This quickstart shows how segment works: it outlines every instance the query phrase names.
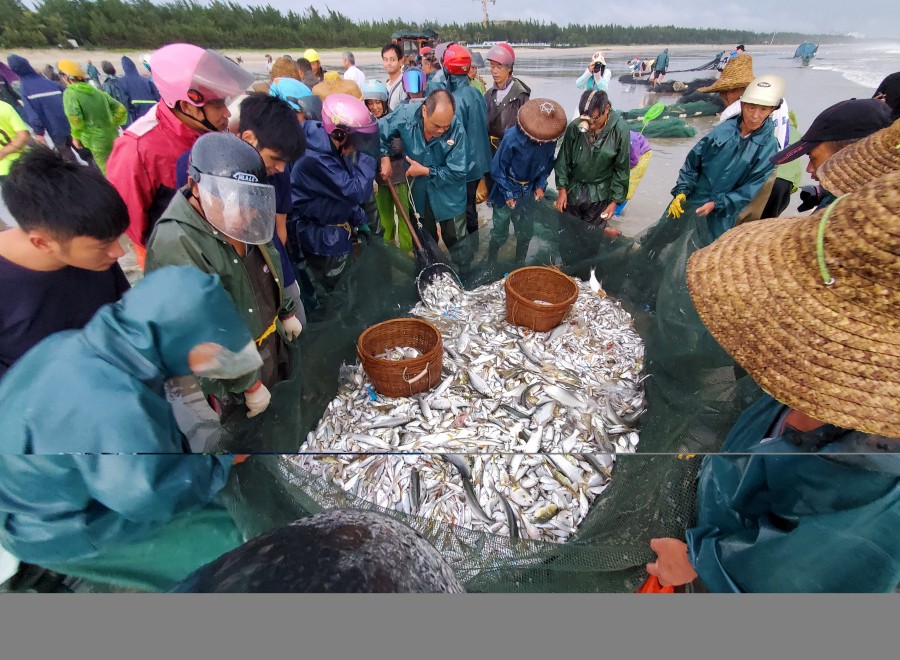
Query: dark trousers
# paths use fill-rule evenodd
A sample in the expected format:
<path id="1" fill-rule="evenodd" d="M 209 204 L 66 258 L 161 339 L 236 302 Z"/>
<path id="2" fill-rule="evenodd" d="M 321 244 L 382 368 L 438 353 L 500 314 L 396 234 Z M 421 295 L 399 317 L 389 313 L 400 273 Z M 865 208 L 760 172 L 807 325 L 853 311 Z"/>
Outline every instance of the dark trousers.
<path id="1" fill-rule="evenodd" d="M 560 255 L 563 262 L 568 265 L 575 265 L 588 260 L 596 253 L 604 236 L 604 231 L 609 219 L 601 219 L 601 215 L 612 200 L 603 200 L 596 202 L 590 202 L 585 194 L 579 196 L 577 201 L 567 203 L 566 212 L 560 221 Z M 581 223 L 572 222 L 572 216 L 582 221 Z M 583 188 L 582 193 L 586 192 Z"/>
<path id="2" fill-rule="evenodd" d="M 466 212 L 465 210 L 466 224 L 466 230 L 468 234 L 473 233 L 478 230 L 478 215 L 476 201 L 477 190 L 481 179 L 473 181 L 469 181 L 466 185 L 467 191 Z"/>
<path id="3" fill-rule="evenodd" d="M 774 183 L 768 200 L 760 218 L 762 219 L 779 217 L 787 207 L 790 201 L 793 183 L 785 179 L 776 178 Z"/>

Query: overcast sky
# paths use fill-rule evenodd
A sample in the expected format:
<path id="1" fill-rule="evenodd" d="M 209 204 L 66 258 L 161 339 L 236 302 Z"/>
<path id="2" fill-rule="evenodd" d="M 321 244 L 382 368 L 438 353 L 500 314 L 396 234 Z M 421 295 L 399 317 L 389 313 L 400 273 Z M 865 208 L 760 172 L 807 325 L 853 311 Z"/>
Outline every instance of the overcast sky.
<path id="1" fill-rule="evenodd" d="M 578 23 L 637 25 L 667 25 L 745 29 L 762 32 L 787 31 L 810 33 L 841 33 L 859 32 L 870 37 L 892 39 L 897 38 L 900 25 L 900 4 L 893 0 L 704 0 L 565 0 L 555 2 L 544 0 L 497 0 L 495 5 L 488 4 L 488 15 L 493 19 L 534 19 L 561 24 Z M 465 22 L 481 20 L 481 0 L 454 0 L 450 2 L 437 2 L 425 0 L 336 0 L 312 2 L 308 0 L 237 0 L 243 4 L 270 4 L 284 11 L 291 9 L 300 13 L 311 4 L 322 10 L 327 6 L 356 20 L 401 17 L 411 21 Z"/>

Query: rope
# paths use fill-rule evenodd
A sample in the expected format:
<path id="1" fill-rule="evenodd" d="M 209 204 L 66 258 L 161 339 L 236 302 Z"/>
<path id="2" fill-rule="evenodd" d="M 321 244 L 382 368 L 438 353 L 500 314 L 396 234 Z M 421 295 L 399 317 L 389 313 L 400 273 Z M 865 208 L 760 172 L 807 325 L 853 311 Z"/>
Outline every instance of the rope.
<path id="1" fill-rule="evenodd" d="M 833 210 L 843 198 L 848 195 L 842 195 L 833 202 L 826 210 L 819 224 L 817 234 L 816 245 L 818 268 L 825 286 L 831 286 L 835 281 L 828 269 L 825 261 L 824 242 L 826 224 Z"/>

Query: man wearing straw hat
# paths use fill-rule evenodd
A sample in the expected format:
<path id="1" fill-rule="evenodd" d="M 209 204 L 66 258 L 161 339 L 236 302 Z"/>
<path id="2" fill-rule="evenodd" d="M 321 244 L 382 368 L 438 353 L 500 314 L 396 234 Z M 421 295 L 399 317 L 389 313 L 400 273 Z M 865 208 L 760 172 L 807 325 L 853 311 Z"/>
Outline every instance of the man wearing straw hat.
<path id="1" fill-rule="evenodd" d="M 706 457 L 699 472 L 695 526 L 686 531 L 686 542 L 674 538 L 652 539 L 651 548 L 659 557 L 646 568 L 665 585 L 682 585 L 699 578 L 710 591 L 889 592 L 900 582 L 900 418 L 900 210 L 900 160 L 896 154 L 900 125 L 896 124 L 860 142 L 855 151 L 822 168 L 823 178 L 840 177 L 840 192 L 850 193 L 811 217 L 782 218 L 739 226 L 691 257 L 686 275 L 696 310 L 711 333 L 767 394 L 745 411 L 726 438 L 720 454 Z"/>
<path id="2" fill-rule="evenodd" d="M 496 262 L 500 248 L 507 242 L 510 219 L 514 224 L 516 236 L 516 263 L 524 262 L 533 233 L 533 219 L 527 215 L 527 209 L 533 206 L 533 202 L 543 199 L 548 177 L 553 170 L 556 142 L 566 129 L 567 121 L 565 112 L 560 104 L 549 99 L 531 99 L 524 104 L 518 114 L 517 124 L 507 129 L 491 164 L 492 186 L 490 197 L 493 207 L 492 225 L 488 256 L 488 262 Z"/>

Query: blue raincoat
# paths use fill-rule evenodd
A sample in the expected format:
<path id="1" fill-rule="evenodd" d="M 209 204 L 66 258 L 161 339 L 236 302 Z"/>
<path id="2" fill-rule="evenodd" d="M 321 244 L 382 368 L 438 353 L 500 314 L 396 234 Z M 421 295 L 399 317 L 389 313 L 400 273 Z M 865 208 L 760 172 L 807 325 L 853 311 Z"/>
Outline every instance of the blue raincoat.
<path id="1" fill-rule="evenodd" d="M 455 74 L 447 77 L 448 90 L 452 93 L 456 102 L 455 114 L 466 129 L 467 171 L 466 181 L 476 181 L 481 179 L 485 173 L 490 171 L 492 154 L 487 126 L 487 107 L 482 93 L 472 86 L 467 75 L 463 74 Z"/>
<path id="2" fill-rule="evenodd" d="M 437 221 L 444 221 L 456 217 L 465 212 L 466 202 L 466 183 L 468 170 L 466 144 L 466 129 L 455 114 L 450 127 L 441 137 L 425 141 L 422 113 L 423 104 L 407 104 L 399 107 L 379 121 L 382 157 L 390 155 L 393 138 L 400 137 L 408 157 L 429 168 L 429 175 L 415 178 L 411 186 L 416 208 L 420 214 L 425 215 L 426 198 Z"/>
<path id="3" fill-rule="evenodd" d="M 140 75 L 133 61 L 124 55 L 121 60 L 123 74 L 119 79 L 120 86 L 128 99 L 127 107 L 129 116 L 129 124 L 146 114 L 153 105 L 160 100 L 160 95 L 154 83 L 150 79 Z"/>
<path id="4" fill-rule="evenodd" d="M 291 168 L 292 211 L 289 216 L 289 239 L 306 254 L 330 257 L 346 255 L 351 251 L 351 228 L 359 227 L 367 221 L 363 206 L 372 195 L 376 164 L 375 159 L 360 152 L 356 164 L 339 153 L 319 121 L 306 120 L 303 124 L 307 145 L 306 151 Z"/>
<path id="5" fill-rule="evenodd" d="M 515 125 L 505 130 L 500 146 L 493 159 L 491 166 L 491 173 L 493 184 L 490 194 L 490 200 L 495 208 L 505 204 L 507 200 L 533 195 L 536 189 L 546 189 L 548 177 L 554 166 L 556 142 L 538 143 L 530 139 Z"/>
<path id="6" fill-rule="evenodd" d="M 773 425 L 789 408 L 766 394 L 739 418 L 722 447 L 722 453 L 706 457 L 699 475 L 696 525 L 687 531 L 688 557 L 707 589 L 718 592 L 889 592 L 900 585 L 900 454 L 890 453 L 896 441 L 827 425 L 803 434 L 788 428 L 782 435 L 766 440 Z"/>
<path id="7" fill-rule="evenodd" d="M 33 347 L 0 380 L 0 454 L 105 453 L 187 453 L 188 441 L 178 428 L 165 395 L 164 384 L 167 379 L 191 374 L 186 358 L 190 349 L 203 342 L 216 342 L 237 353 L 253 339 L 217 276 L 204 274 L 192 267 L 167 267 L 148 275 L 118 302 L 101 307 L 83 329 L 55 333 Z"/>
<path id="8" fill-rule="evenodd" d="M 59 85 L 49 80 L 35 71 L 27 59 L 17 55 L 10 55 L 8 59 L 10 68 L 19 76 L 21 85 L 21 95 L 27 116 L 26 120 L 37 135 L 49 134 L 54 144 L 63 147 L 71 134 L 70 124 L 63 107 L 63 90 Z"/>
<path id="9" fill-rule="evenodd" d="M 758 193 L 775 167 L 769 160 L 779 149 L 774 134 L 774 124 L 768 120 L 757 130 L 745 138 L 741 137 L 739 123 L 741 119 L 739 115 L 718 125 L 706 136 L 700 140 L 689 153 L 681 169 L 675 187 L 671 190 L 672 195 L 686 194 L 685 213 L 692 212 L 698 207 L 710 201 L 715 202 L 715 209 L 704 219 L 698 217 L 698 225 L 708 228 L 709 237 L 703 237 L 706 245 L 734 226 L 737 217 L 744 208 Z"/>

